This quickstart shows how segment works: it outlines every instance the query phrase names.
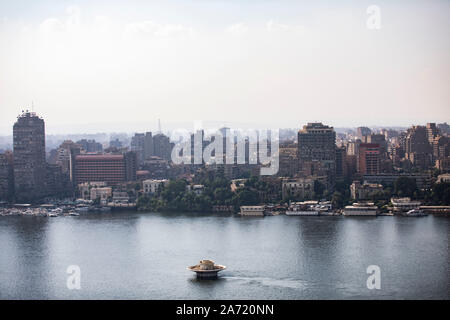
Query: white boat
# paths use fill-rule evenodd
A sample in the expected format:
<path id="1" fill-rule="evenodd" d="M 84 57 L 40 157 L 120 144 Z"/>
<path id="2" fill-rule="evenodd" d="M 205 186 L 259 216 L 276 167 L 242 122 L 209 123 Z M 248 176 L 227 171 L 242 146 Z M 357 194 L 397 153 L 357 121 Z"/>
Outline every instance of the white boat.
<path id="1" fill-rule="evenodd" d="M 85 206 L 81 207 L 77 207 L 75 210 L 76 212 L 81 213 L 87 213 L 89 211 L 89 207 Z"/>
<path id="2" fill-rule="evenodd" d="M 378 212 L 378 207 L 373 204 L 368 202 L 364 203 L 360 203 L 356 202 L 358 203 L 353 203 L 353 205 L 346 206 L 344 209 L 343 214 L 345 216 L 376 216 Z"/>
<path id="3" fill-rule="evenodd" d="M 319 214 L 319 212 L 315 210 L 287 210 L 286 213 L 286 215 L 293 216 L 318 216 Z"/>
<path id="4" fill-rule="evenodd" d="M 321 216 L 332 216 L 336 214 L 332 211 L 320 211 L 319 214 Z"/>
<path id="5" fill-rule="evenodd" d="M 264 216 L 265 214 L 265 206 L 241 206 L 240 209 L 240 215 L 243 216 Z"/>
<path id="6" fill-rule="evenodd" d="M 52 216 L 57 216 L 63 213 L 63 210 L 60 208 L 56 208 L 51 210 L 50 211 L 48 215 L 54 217 Z"/>
<path id="7" fill-rule="evenodd" d="M 79 216 L 80 214 L 74 211 L 68 213 L 70 217 L 71 216 Z"/>
<path id="8" fill-rule="evenodd" d="M 291 203 L 287 211 L 286 210 L 286 215 L 293 216 L 317 216 L 319 215 L 319 211 L 317 207 L 316 208 L 317 202 L 294 202 L 292 203 Z"/>
<path id="9" fill-rule="evenodd" d="M 402 214 L 403 216 L 410 217 L 420 217 L 429 215 L 422 210 L 418 209 L 413 209 L 411 210 L 410 210 L 404 214 Z"/>

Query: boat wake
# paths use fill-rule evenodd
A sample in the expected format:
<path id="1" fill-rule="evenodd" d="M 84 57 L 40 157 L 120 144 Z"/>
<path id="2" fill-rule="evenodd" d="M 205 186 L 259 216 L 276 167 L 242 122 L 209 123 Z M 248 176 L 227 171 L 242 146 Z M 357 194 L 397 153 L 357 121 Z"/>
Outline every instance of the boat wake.
<path id="1" fill-rule="evenodd" d="M 295 279 L 278 279 L 262 277 L 250 277 L 228 276 L 222 276 L 223 279 L 231 280 L 242 281 L 248 284 L 257 284 L 270 287 L 278 287 L 294 289 L 306 289 L 307 285 L 306 281 Z"/>

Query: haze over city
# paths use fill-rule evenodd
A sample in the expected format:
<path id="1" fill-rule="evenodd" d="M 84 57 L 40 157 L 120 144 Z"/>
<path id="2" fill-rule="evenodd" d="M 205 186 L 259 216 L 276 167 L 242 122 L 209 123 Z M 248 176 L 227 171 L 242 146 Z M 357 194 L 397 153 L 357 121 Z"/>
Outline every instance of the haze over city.
<path id="1" fill-rule="evenodd" d="M 327 2 L 281 1 L 163 1 L 49 1 L 35 3 L 26 1 L 0 2 L 0 17 L 0 134 L 9 135 L 17 115 L 34 104 L 33 109 L 45 118 L 47 133 L 105 132 L 156 129 L 159 117 L 165 125 L 190 124 L 197 120 L 265 126 L 299 128 L 302 123 L 319 120 L 337 127 L 378 126 L 407 126 L 418 123 L 450 121 L 449 103 L 450 67 L 448 52 L 450 45 L 450 4 L 446 1 L 376 1 L 381 13 L 381 29 L 374 30 L 366 27 L 368 1 L 345 1 L 335 5 Z"/>
<path id="2" fill-rule="evenodd" d="M 333 303 L 330 309 L 317 304 L 332 300 L 449 300 L 450 160 L 450 0 L 68 0 L 0 1 L 0 310 L 11 300 L 59 300 L 58 305 L 66 310 L 85 312 L 83 306 L 64 306 L 62 300 L 79 300 L 93 307 L 99 299 L 99 314 L 136 311 L 136 303 L 130 308 L 122 300 L 139 300 L 144 313 L 204 319 L 246 316 L 270 316 L 286 319 L 309 306 L 315 315 L 325 311 L 348 314 L 348 304 Z M 22 307 L 11 302 L 11 312 L 55 308 L 41 302 Z M 413 313 L 422 308 L 417 303 L 401 310 Z M 322 300 L 304 305 L 302 300 Z M 110 307 L 107 300 L 121 300 Z"/>

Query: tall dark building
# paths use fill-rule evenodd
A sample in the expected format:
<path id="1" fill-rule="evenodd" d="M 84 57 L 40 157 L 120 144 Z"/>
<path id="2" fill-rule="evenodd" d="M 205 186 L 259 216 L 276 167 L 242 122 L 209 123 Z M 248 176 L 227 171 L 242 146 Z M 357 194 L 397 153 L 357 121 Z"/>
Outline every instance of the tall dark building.
<path id="1" fill-rule="evenodd" d="M 11 200 L 13 195 L 14 185 L 13 174 L 14 176 L 13 169 L 13 156 L 11 152 L 7 151 L 6 153 L 0 154 L 0 201 Z"/>
<path id="2" fill-rule="evenodd" d="M 347 153 L 346 148 L 347 147 L 344 146 L 340 147 L 336 147 L 336 179 L 342 179 L 347 175 L 346 164 L 346 159 Z"/>
<path id="3" fill-rule="evenodd" d="M 321 167 L 320 170 L 326 172 L 330 186 L 334 185 L 336 168 L 336 134 L 333 128 L 322 124 L 323 123 L 308 123 L 298 133 L 298 154 L 299 166 L 301 171 L 311 163 L 316 163 Z"/>
<path id="4" fill-rule="evenodd" d="M 46 195 L 45 187 L 46 173 L 45 142 L 45 125 L 44 120 L 36 115 L 35 113 L 26 111 L 19 116 L 13 127 L 14 165 L 14 173 L 15 193 L 16 201 L 23 202 L 30 202 L 36 200 Z"/>
<path id="5" fill-rule="evenodd" d="M 144 158 L 145 160 L 151 158 L 149 157 L 153 156 L 154 151 L 153 144 L 153 139 L 152 132 L 146 132 L 144 140 Z"/>
<path id="6" fill-rule="evenodd" d="M 171 155 L 172 149 L 174 145 L 175 144 L 171 143 L 169 137 L 163 134 L 156 134 L 153 138 L 153 143 L 154 155 L 161 158 L 165 160 L 171 160 Z"/>
<path id="7" fill-rule="evenodd" d="M 431 164 L 432 152 L 432 147 L 429 142 L 427 134 L 427 128 L 424 126 L 413 126 L 407 130 L 405 142 L 405 153 L 407 158 L 413 166 L 418 167 L 425 169 Z"/>
<path id="8" fill-rule="evenodd" d="M 137 162 L 137 156 L 135 152 L 132 151 L 124 153 L 125 167 L 125 177 L 126 181 L 136 181 L 137 179 L 137 171 L 138 167 Z"/>
<path id="9" fill-rule="evenodd" d="M 143 162 L 153 156 L 154 150 L 154 146 L 152 132 L 147 132 L 145 133 L 137 133 L 132 137 L 131 144 L 131 151 L 136 152 L 138 166 L 142 165 Z"/>
<path id="10" fill-rule="evenodd" d="M 138 165 L 140 166 L 143 162 L 145 159 L 144 147 L 145 143 L 145 134 L 143 133 L 135 133 L 131 140 L 131 151 L 135 152 L 137 156 Z"/>

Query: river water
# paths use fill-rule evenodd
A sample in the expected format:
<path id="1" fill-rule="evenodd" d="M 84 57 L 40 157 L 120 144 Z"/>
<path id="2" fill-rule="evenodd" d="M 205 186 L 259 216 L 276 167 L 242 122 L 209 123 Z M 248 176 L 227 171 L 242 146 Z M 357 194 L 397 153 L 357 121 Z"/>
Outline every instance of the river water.
<path id="1" fill-rule="evenodd" d="M 94 214 L 72 217 L 0 217 L 0 299 L 449 299 L 449 241 L 450 219 L 446 217 L 431 216 L 418 218 L 396 217 L 308 217 L 276 216 L 260 218 L 212 214 L 182 214 L 126 212 L 122 213 Z M 187 266 L 196 264 L 201 259 L 211 259 L 228 267 L 217 280 L 197 280 L 194 273 L 186 270 Z M 67 286 L 67 268 L 71 265 L 80 266 L 80 289 L 69 290 Z M 380 289 L 369 290 L 366 283 L 369 276 L 366 271 L 369 265 L 380 266 Z"/>

